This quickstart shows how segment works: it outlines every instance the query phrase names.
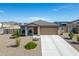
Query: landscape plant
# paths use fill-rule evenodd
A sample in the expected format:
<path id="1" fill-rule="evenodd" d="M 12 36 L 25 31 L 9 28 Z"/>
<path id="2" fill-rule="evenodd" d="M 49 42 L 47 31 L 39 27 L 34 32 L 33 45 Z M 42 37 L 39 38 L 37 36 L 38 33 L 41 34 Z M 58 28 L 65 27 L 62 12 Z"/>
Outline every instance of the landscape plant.
<path id="1" fill-rule="evenodd" d="M 77 34 L 76 38 L 77 36 L 77 41 L 79 44 L 79 36 Z"/>
<path id="2" fill-rule="evenodd" d="M 15 33 L 13 33 L 13 35 L 15 38 L 16 42 L 16 46 L 19 46 L 20 44 L 20 42 L 21 38 L 20 40 L 21 33 L 20 29 L 17 29 Z"/>
<path id="3" fill-rule="evenodd" d="M 20 44 L 20 40 L 22 39 L 18 38 L 14 38 L 16 39 L 16 46 L 18 47 Z"/>
<path id="4" fill-rule="evenodd" d="M 37 45 L 38 44 L 32 41 L 30 42 L 29 42 L 26 44 L 25 44 L 24 48 L 28 50 L 36 48 Z"/>
<path id="5" fill-rule="evenodd" d="M 72 39 L 74 35 L 73 31 L 72 33 L 71 31 L 69 34 L 70 39 Z"/>

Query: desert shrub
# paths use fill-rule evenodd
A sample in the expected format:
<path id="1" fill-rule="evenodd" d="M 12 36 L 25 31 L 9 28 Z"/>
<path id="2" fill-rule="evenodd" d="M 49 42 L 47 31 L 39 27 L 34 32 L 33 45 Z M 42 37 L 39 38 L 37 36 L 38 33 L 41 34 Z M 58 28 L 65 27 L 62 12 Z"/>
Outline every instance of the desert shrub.
<path id="1" fill-rule="evenodd" d="M 73 31 L 72 33 L 71 31 L 69 34 L 70 39 L 72 39 L 74 35 Z"/>
<path id="2" fill-rule="evenodd" d="M 29 42 L 23 47 L 28 50 L 36 48 L 37 44 L 35 42 L 31 41 L 32 42 Z"/>
<path id="3" fill-rule="evenodd" d="M 16 38 L 16 46 L 19 46 L 20 44 L 20 38 Z"/>
<path id="4" fill-rule="evenodd" d="M 76 38 L 77 36 L 77 40 L 79 43 L 79 36 L 77 34 Z"/>
<path id="5" fill-rule="evenodd" d="M 14 38 L 16 42 L 16 46 L 19 46 L 20 44 L 20 39 L 21 41 L 20 37 L 21 35 L 21 31 L 22 30 L 18 29 L 11 35 L 11 38 Z"/>

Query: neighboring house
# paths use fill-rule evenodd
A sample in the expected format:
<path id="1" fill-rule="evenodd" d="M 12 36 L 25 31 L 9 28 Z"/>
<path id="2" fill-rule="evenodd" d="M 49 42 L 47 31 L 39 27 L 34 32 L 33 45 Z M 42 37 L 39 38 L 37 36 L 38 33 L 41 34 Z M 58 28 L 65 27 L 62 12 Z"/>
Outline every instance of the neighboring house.
<path id="1" fill-rule="evenodd" d="M 71 23 L 69 22 L 53 22 L 58 25 L 58 34 L 60 34 L 67 33 L 68 32 L 68 28 L 67 24 Z"/>
<path id="2" fill-rule="evenodd" d="M 4 32 L 2 27 L 2 23 L 0 23 L 0 34 L 4 34 L 2 33 Z"/>
<path id="3" fill-rule="evenodd" d="M 20 29 L 20 27 L 18 23 L 14 22 L 1 22 L 0 25 L 0 34 L 10 34 L 14 33 L 17 29 Z"/>
<path id="4" fill-rule="evenodd" d="M 79 19 L 77 19 L 77 20 L 69 22 L 55 22 L 53 23 L 58 24 L 58 34 L 68 33 L 69 32 L 73 31 L 77 32 L 77 30 L 79 34 Z"/>
<path id="5" fill-rule="evenodd" d="M 67 23 L 68 28 L 68 32 L 69 32 L 76 29 L 76 32 L 77 30 L 79 34 L 79 19 L 78 19 L 74 21 L 73 21 L 68 24 Z"/>
<path id="6" fill-rule="evenodd" d="M 54 35 L 58 34 L 58 28 L 57 24 L 55 24 L 41 20 L 37 20 L 39 21 L 35 21 L 21 26 L 22 31 L 22 35 Z"/>

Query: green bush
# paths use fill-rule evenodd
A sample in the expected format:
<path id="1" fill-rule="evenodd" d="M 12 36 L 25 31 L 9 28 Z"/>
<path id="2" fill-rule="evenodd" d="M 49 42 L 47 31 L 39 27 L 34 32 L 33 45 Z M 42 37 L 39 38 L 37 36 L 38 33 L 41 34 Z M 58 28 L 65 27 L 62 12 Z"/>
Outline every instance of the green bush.
<path id="1" fill-rule="evenodd" d="M 72 39 L 74 35 L 73 31 L 72 33 L 71 31 L 69 34 L 70 39 Z"/>
<path id="2" fill-rule="evenodd" d="M 20 44 L 20 38 L 16 38 L 16 46 L 19 46 Z"/>
<path id="3" fill-rule="evenodd" d="M 79 36 L 77 36 L 77 40 L 79 43 Z"/>
<path id="4" fill-rule="evenodd" d="M 32 41 L 33 42 L 29 42 L 23 47 L 28 50 L 36 48 L 37 44 L 36 43 Z"/>

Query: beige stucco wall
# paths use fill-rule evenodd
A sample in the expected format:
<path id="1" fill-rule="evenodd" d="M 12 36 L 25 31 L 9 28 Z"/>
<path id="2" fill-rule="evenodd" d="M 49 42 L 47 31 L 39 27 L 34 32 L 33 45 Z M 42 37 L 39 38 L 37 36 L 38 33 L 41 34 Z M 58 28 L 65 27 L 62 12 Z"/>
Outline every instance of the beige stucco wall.
<path id="1" fill-rule="evenodd" d="M 53 35 L 58 34 L 58 28 L 56 27 L 41 27 L 40 30 L 40 34 L 43 35 Z"/>
<path id="2" fill-rule="evenodd" d="M 66 27 L 68 26 L 64 27 L 64 33 L 67 33 L 68 31 L 68 27 Z"/>
<path id="3" fill-rule="evenodd" d="M 68 31 L 68 30 L 67 26 L 63 26 L 65 27 L 59 27 L 58 29 L 58 33 L 59 35 L 65 33 L 69 32 Z M 62 30 L 62 28 L 63 28 L 63 29 Z"/>

